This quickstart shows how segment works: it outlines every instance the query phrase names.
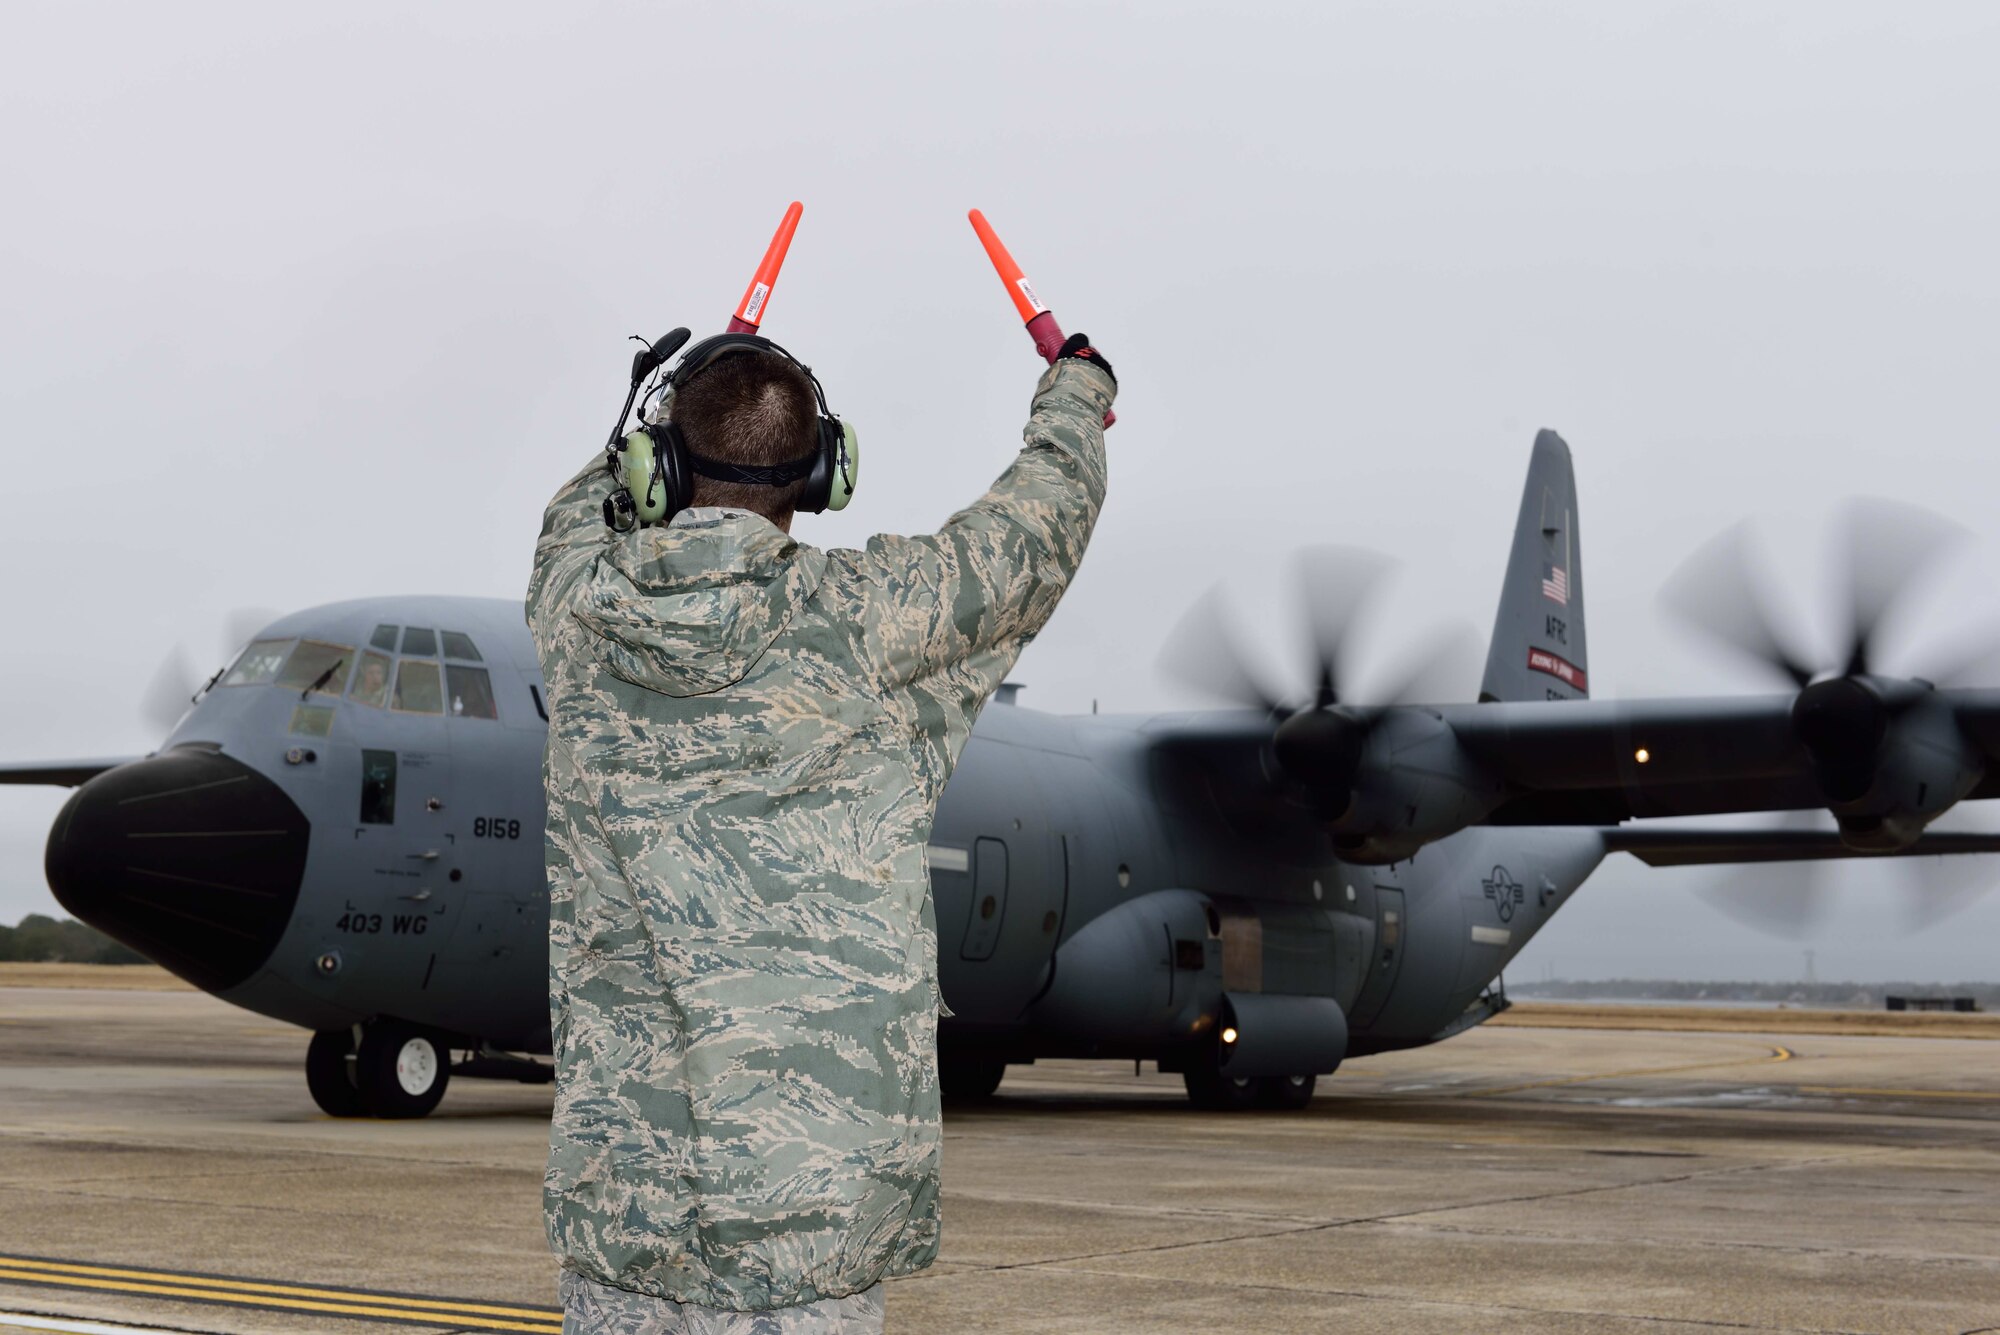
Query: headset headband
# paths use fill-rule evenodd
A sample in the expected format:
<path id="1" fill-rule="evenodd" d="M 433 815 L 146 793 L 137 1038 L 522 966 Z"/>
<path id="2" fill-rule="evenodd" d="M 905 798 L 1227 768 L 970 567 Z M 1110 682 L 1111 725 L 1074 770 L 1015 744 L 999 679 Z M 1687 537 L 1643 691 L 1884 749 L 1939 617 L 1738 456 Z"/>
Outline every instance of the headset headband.
<path id="1" fill-rule="evenodd" d="M 643 380 L 686 344 L 689 331 L 680 327 L 635 356 L 627 399 L 607 449 L 607 469 L 619 484 L 603 503 L 606 525 L 624 534 L 643 524 L 664 522 L 693 503 L 696 477 L 756 486 L 781 487 L 804 483 L 795 500 L 796 509 L 809 514 L 845 508 L 854 490 L 857 441 L 853 428 L 832 415 L 817 375 L 787 349 L 753 333 L 722 333 L 695 344 L 648 394 L 640 430 L 628 436 L 621 434 Z M 803 457 L 770 465 L 744 465 L 703 456 L 690 449 L 668 405 L 658 416 L 650 407 L 658 395 L 672 396 L 721 358 L 745 352 L 772 352 L 803 372 L 811 386 L 816 409 L 815 446 Z"/>
<path id="2" fill-rule="evenodd" d="M 689 347 L 668 379 L 669 385 L 677 392 L 693 378 L 726 356 L 746 352 L 769 352 L 777 354 L 804 372 L 812 387 L 820 417 L 832 417 L 823 389 L 813 370 L 783 347 L 758 334 L 723 333 L 702 340 Z"/>

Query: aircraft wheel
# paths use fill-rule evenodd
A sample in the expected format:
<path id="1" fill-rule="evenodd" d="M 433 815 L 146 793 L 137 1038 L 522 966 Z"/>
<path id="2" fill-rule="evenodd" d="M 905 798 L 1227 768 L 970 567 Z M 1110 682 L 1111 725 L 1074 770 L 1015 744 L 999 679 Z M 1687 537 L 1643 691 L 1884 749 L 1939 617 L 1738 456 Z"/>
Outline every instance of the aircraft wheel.
<path id="1" fill-rule="evenodd" d="M 940 1091 L 942 1100 L 957 1103 L 981 1102 L 992 1097 L 1004 1078 L 1006 1065 L 1003 1061 L 962 1060 L 940 1061 L 939 1068 Z"/>
<path id="2" fill-rule="evenodd" d="M 1315 1090 L 1317 1077 L 1313 1075 L 1266 1077 L 1258 1080 L 1258 1102 L 1265 1107 L 1298 1111 L 1309 1105 Z"/>
<path id="3" fill-rule="evenodd" d="M 352 1029 L 340 1029 L 315 1033 L 306 1053 L 306 1073 L 309 1092 L 319 1108 L 331 1117 L 348 1118 L 364 1116 L 366 1110 L 360 1089 L 356 1083 Z"/>
<path id="4" fill-rule="evenodd" d="M 1238 1111 L 1260 1106 L 1261 1081 L 1250 1077 L 1229 1077 L 1213 1071 L 1191 1071 L 1184 1072 L 1183 1077 L 1189 1099 L 1198 1108 L 1221 1111 Z"/>
<path id="5" fill-rule="evenodd" d="M 381 1021 L 365 1027 L 355 1063 L 356 1078 L 367 1112 L 380 1118 L 419 1118 L 432 1112 L 442 1098 L 449 1079 L 449 1050 L 442 1039 L 429 1031 L 398 1021 Z"/>

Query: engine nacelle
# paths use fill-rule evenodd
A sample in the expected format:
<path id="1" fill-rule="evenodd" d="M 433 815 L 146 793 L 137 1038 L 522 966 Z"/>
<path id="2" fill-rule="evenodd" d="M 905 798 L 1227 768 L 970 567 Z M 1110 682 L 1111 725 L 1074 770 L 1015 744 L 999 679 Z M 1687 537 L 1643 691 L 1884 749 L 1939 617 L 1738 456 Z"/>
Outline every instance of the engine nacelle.
<path id="1" fill-rule="evenodd" d="M 1959 729 L 1952 707 L 1934 690 L 1917 682 L 1869 677 L 1841 677 L 1815 683 L 1802 690 L 1793 708 L 1794 725 L 1801 742 L 1813 756 L 1816 778 L 1847 845 L 1869 851 L 1893 851 L 1911 845 L 1931 822 L 1972 791 L 1984 776 L 1984 757 Z"/>
<path id="2" fill-rule="evenodd" d="M 1420 709 L 1404 708 L 1386 712 L 1375 721 L 1353 778 L 1353 786 L 1345 809 L 1329 826 L 1341 857 L 1350 862 L 1378 865 L 1402 861 L 1426 845 L 1480 821 L 1499 803 L 1504 792 L 1462 748 L 1455 733 L 1441 717 Z"/>

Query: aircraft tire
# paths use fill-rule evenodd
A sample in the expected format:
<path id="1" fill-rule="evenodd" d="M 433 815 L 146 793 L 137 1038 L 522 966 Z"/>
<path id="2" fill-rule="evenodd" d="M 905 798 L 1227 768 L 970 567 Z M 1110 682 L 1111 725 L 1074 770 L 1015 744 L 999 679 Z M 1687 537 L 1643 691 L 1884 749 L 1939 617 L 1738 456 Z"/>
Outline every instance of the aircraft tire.
<path id="1" fill-rule="evenodd" d="M 1006 1065 L 1001 1061 L 950 1060 L 939 1063 L 940 1094 L 943 1101 L 958 1104 L 982 1102 L 992 1097 L 1004 1078 Z"/>
<path id="2" fill-rule="evenodd" d="M 1282 1076 L 1260 1078 L 1256 1083 L 1259 1104 L 1264 1107 L 1289 1110 L 1300 1110 L 1308 1106 L 1314 1094 L 1317 1077 L 1312 1075 L 1286 1077 Z"/>
<path id="3" fill-rule="evenodd" d="M 1189 1100 L 1198 1108 L 1216 1111 L 1241 1111 L 1260 1106 L 1261 1082 L 1255 1078 L 1226 1076 L 1214 1071 L 1190 1070 L 1182 1073 Z"/>
<path id="4" fill-rule="evenodd" d="M 308 1088 L 315 1103 L 327 1115 L 338 1118 L 363 1117 L 367 1111 L 360 1090 L 355 1081 L 353 1036 L 349 1029 L 316 1032 L 308 1046 L 305 1063 Z"/>
<path id="5" fill-rule="evenodd" d="M 429 1031 L 400 1021 L 384 1020 L 365 1026 L 355 1063 L 356 1077 L 367 1113 L 379 1118 L 403 1119 L 425 1117 L 438 1106 L 449 1080 L 450 1052 L 443 1039 Z"/>

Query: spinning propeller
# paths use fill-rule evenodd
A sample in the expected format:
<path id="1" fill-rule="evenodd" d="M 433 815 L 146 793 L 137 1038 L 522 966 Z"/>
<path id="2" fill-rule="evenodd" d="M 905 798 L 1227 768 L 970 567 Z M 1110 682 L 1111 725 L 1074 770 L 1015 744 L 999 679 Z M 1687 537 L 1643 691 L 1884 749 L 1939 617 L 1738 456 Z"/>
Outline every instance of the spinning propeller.
<path id="1" fill-rule="evenodd" d="M 1871 799 L 1889 736 L 1904 712 L 1930 694 L 1926 686 L 1962 686 L 1992 663 L 2000 642 L 1990 636 L 1912 682 L 1878 676 L 1882 661 L 1907 661 L 1896 638 L 1908 630 L 1909 611 L 1925 594 L 1942 558 L 1968 538 L 1964 529 L 1919 508 L 1871 498 L 1848 503 L 1836 525 L 1830 567 L 1841 573 L 1835 601 L 1845 615 L 1833 652 L 1822 656 L 1800 651 L 1801 634 L 1774 614 L 1768 561 L 1757 547 L 1746 522 L 1726 531 L 1697 551 L 1665 585 L 1661 601 L 1676 617 L 1798 692 L 1792 714 L 1798 737 L 1814 758 L 1816 778 L 1851 847 L 1889 850 L 1916 833 L 1910 824 L 1870 823 L 1851 808 Z M 1805 936 L 1830 907 L 1832 861 L 1801 861 L 1743 866 L 1696 892 L 1704 900 L 1757 929 L 1790 937 Z M 1910 888 L 1904 900 L 1912 930 L 1958 910 L 1991 883 L 1995 872 L 1983 858 L 1897 858 L 1893 864 Z M 1821 811 L 1786 812 L 1777 823 L 1788 831 L 1820 827 Z"/>
<path id="2" fill-rule="evenodd" d="M 1682 620 L 1800 691 L 1826 678 L 1868 676 L 1879 667 L 1885 627 L 1890 630 L 1922 592 L 1922 577 L 1969 536 L 1961 527 L 1923 509 L 1878 499 L 1849 501 L 1836 530 L 1832 565 L 1843 574 L 1842 602 L 1847 614 L 1844 644 L 1818 664 L 1797 649 L 1798 633 L 1773 616 L 1768 560 L 1756 545 L 1748 521 L 1734 526 L 1700 548 L 1670 579 L 1661 594 L 1662 603 Z M 1928 679 L 1945 687 L 1985 660 L 1982 654 Z"/>
<path id="3" fill-rule="evenodd" d="M 1312 790 L 1330 818 L 1345 810 L 1372 730 L 1386 717 L 1382 707 L 1441 701 L 1461 695 L 1477 651 L 1465 626 L 1449 626 L 1433 633 L 1359 699 L 1353 689 L 1355 649 L 1367 606 L 1375 599 L 1394 563 L 1380 554 L 1354 548 L 1322 547 L 1302 551 L 1295 566 L 1301 606 L 1311 646 L 1306 691 L 1289 693 L 1271 687 L 1270 674 L 1253 659 L 1219 588 L 1208 590 L 1171 633 L 1162 654 L 1162 671 L 1203 694 L 1267 713 L 1277 721 L 1273 741 L 1279 764 L 1288 776 Z"/>
<path id="4" fill-rule="evenodd" d="M 163 735 L 171 731 L 186 713 L 207 680 L 199 676 L 185 644 L 176 643 L 168 651 L 154 671 L 140 698 L 140 713 L 149 727 Z M 256 607 L 238 607 L 225 616 L 223 643 L 219 652 L 224 655 L 224 668 L 254 635 L 279 615 L 272 609 Z"/>

